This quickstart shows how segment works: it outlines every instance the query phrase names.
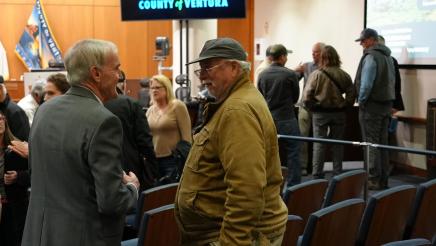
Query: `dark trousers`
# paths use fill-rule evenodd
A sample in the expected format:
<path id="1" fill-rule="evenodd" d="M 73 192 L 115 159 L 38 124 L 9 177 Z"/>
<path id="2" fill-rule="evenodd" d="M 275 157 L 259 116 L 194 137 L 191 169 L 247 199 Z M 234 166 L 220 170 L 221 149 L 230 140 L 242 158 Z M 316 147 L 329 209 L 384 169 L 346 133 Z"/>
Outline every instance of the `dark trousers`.
<path id="1" fill-rule="evenodd" d="M 286 139 L 279 139 L 279 149 L 280 159 L 282 166 L 287 166 L 288 170 L 287 185 L 290 186 L 301 183 L 301 173 L 300 158 L 299 153 L 301 144 L 297 141 Z M 300 136 L 300 132 L 297 119 L 295 118 L 290 120 L 276 121 L 276 126 L 278 134 L 285 135 Z"/>
<path id="2" fill-rule="evenodd" d="M 23 201 L 15 202 L 10 202 L 2 205 L 1 217 L 0 226 L 0 246 L 20 246 L 24 228 L 27 210 L 28 204 L 28 200 Z"/>
<path id="3" fill-rule="evenodd" d="M 363 142 L 367 142 L 377 144 L 388 145 L 388 130 L 389 120 L 391 113 L 392 103 L 387 103 L 385 104 L 368 102 L 364 107 L 360 107 L 359 112 L 359 121 L 361 128 Z M 369 148 L 369 159 L 367 159 L 365 153 L 364 155 L 369 167 L 369 180 L 380 185 L 387 185 L 388 180 L 389 158 L 389 153 L 385 150 L 381 150 L 371 147 Z"/>
<path id="4" fill-rule="evenodd" d="M 344 135 L 345 123 L 346 119 L 345 112 L 337 112 L 321 113 L 315 112 L 312 119 L 313 125 L 313 134 L 315 138 L 333 139 L 342 140 Z M 326 149 L 331 146 L 332 153 L 333 167 L 333 171 L 334 175 L 340 174 L 342 172 L 343 150 L 343 146 L 339 144 L 331 145 L 315 142 L 313 145 L 313 174 L 314 178 L 324 178 L 324 172 L 323 174 L 325 155 Z"/>

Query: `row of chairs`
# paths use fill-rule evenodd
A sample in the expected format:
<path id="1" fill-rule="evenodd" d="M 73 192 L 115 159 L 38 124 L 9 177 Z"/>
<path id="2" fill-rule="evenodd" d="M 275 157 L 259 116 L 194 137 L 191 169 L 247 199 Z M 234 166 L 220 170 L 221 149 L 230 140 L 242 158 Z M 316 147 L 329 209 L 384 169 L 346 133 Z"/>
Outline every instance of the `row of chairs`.
<path id="1" fill-rule="evenodd" d="M 145 190 L 139 196 L 136 209 L 136 213 L 127 216 L 126 221 L 127 225 L 131 226 L 134 230 L 138 231 L 140 229 L 141 221 L 145 212 L 170 204 L 173 204 L 174 202 L 178 186 L 179 183 L 172 183 Z"/>
<path id="2" fill-rule="evenodd" d="M 339 202 L 312 213 L 309 217 L 306 226 L 301 216 L 289 215 L 285 237 L 282 245 L 372 245 L 379 245 L 404 239 L 417 238 L 423 238 L 419 240 L 411 240 L 404 242 L 398 242 L 387 245 L 416 245 L 412 243 L 422 243 L 422 245 L 430 245 L 430 240 L 435 240 L 436 232 L 436 209 L 434 209 L 436 202 L 436 179 L 419 185 L 417 190 L 413 185 L 398 186 L 378 193 L 370 197 L 366 206 L 362 199 L 351 199 Z M 302 235 L 299 239 L 297 244 L 297 238 Z"/>
<path id="3" fill-rule="evenodd" d="M 286 189 L 283 195 L 283 198 L 288 208 L 288 213 L 301 216 L 305 225 L 310 214 L 320 209 L 344 200 L 361 197 L 362 192 L 366 179 L 366 172 L 360 169 L 347 172 L 333 177 L 329 183 L 326 179 L 316 179 L 292 186 Z"/>
<path id="4" fill-rule="evenodd" d="M 180 236 L 178 227 L 175 221 L 174 214 L 174 204 L 170 204 L 145 212 L 142 218 L 140 229 L 137 238 L 132 239 L 128 240 L 122 242 L 121 246 L 175 246 L 180 244 Z"/>
<path id="5" fill-rule="evenodd" d="M 178 186 L 179 183 L 172 183 L 145 190 L 139 196 L 135 214 L 129 215 L 126 218 L 126 222 L 127 226 L 132 228 L 136 233 L 136 238 L 135 238 L 121 242 L 123 246 L 140 246 L 179 245 L 179 231 L 174 218 L 174 202 Z"/>
<path id="6" fill-rule="evenodd" d="M 129 242 L 125 241 L 122 245 L 177 245 L 178 239 L 178 229 L 174 219 L 174 205 L 166 205 L 174 202 L 178 183 L 158 187 L 142 192 L 138 203 L 137 214 L 129 220 L 139 231 L 139 237 Z M 295 245 L 297 236 L 304 234 L 300 243 L 305 243 L 309 239 L 303 240 L 304 236 L 310 235 L 309 224 L 313 224 L 316 219 L 310 218 L 326 214 L 335 207 L 341 207 L 352 203 L 345 214 L 345 222 L 352 224 L 351 208 L 357 207 L 361 209 L 354 213 L 360 215 L 358 225 L 364 206 L 363 200 L 359 199 L 349 200 L 344 204 L 336 202 L 347 198 L 347 196 L 339 195 L 342 185 L 346 183 L 350 191 L 344 194 L 361 194 L 361 190 L 358 192 L 350 188 L 352 182 L 344 178 L 355 175 L 361 175 L 362 169 L 339 175 L 333 178 L 330 187 L 335 187 L 334 191 L 327 191 L 327 181 L 319 182 L 319 180 L 308 181 L 298 186 L 305 187 L 312 183 L 321 183 L 324 187 L 325 198 L 317 199 L 319 207 L 307 215 L 307 225 L 301 213 L 295 212 L 301 216 L 292 215 L 288 216 L 287 230 L 282 245 Z M 382 226 L 377 230 L 371 223 L 380 224 L 376 221 L 384 221 L 388 214 L 395 213 L 407 215 L 412 205 L 407 209 L 408 201 L 412 203 L 416 188 L 412 186 L 402 186 L 378 193 L 371 197 L 366 208 L 362 225 L 370 223 L 367 230 L 366 236 L 359 236 L 358 242 L 366 241 L 372 233 L 383 231 L 383 235 L 390 234 L 389 228 L 396 229 L 403 221 L 394 223 L 395 227 L 388 227 Z M 436 179 L 420 185 L 417 192 L 412 214 L 408 221 L 404 238 L 412 238 L 421 237 L 429 239 L 436 233 L 436 214 L 431 209 L 436 203 Z M 287 194 L 288 198 L 296 200 L 294 204 L 303 207 L 310 207 L 306 198 L 314 195 L 313 189 L 308 189 L 302 197 L 293 193 Z M 396 189 L 407 190 L 408 198 L 398 194 Z M 165 228 L 165 237 L 168 241 L 159 243 L 155 240 L 162 240 L 162 228 Z M 334 225 L 329 225 L 328 228 L 334 232 L 344 234 L 339 230 L 335 229 Z M 395 236 L 382 242 L 387 242 L 397 240 L 399 236 Z M 339 217 L 334 214 L 332 221 L 340 223 Z M 368 240 L 368 243 L 361 243 L 357 245 L 377 245 Z M 370 219 L 365 219 L 369 214 L 374 214 Z M 312 243 L 303 245 L 318 245 Z M 154 232 L 154 228 L 161 228 Z M 148 239 L 141 241 L 141 237 Z M 365 231 L 363 226 L 360 231 Z M 320 245 L 325 245 L 326 240 Z M 290 190 L 296 188 L 291 186 Z M 314 227 L 320 229 L 319 225 Z M 294 211 L 290 209 L 290 214 Z M 377 202 L 380 200 L 385 202 Z M 332 206 L 329 204 L 337 204 Z"/>

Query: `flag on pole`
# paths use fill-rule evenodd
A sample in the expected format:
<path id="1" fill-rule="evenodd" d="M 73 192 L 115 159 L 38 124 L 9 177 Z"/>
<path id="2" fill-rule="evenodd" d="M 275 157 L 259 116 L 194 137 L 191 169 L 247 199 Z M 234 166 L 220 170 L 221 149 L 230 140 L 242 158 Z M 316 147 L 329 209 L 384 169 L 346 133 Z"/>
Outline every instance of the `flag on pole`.
<path id="1" fill-rule="evenodd" d="M 9 72 L 7 59 L 6 54 L 6 52 L 0 40 L 0 75 L 2 75 L 5 81 L 9 79 Z"/>
<path id="2" fill-rule="evenodd" d="M 15 52 L 29 70 L 34 69 L 43 69 L 48 67 L 48 63 L 50 60 L 54 60 L 58 62 L 62 62 L 62 58 L 60 49 L 51 33 L 49 25 L 45 16 L 41 0 L 36 0 L 36 1 L 23 33 L 15 49 Z"/>

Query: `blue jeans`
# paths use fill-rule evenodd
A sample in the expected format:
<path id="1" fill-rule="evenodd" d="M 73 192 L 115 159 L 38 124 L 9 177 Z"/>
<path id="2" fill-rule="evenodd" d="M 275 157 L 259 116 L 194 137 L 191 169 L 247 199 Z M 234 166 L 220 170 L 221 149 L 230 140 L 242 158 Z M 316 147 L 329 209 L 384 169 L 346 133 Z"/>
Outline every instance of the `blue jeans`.
<path id="1" fill-rule="evenodd" d="M 301 183 L 301 177 L 300 154 L 300 147 L 301 143 L 297 141 L 286 139 L 279 139 L 279 146 L 280 158 L 282 166 L 287 166 L 288 170 L 287 185 L 290 186 Z M 276 121 L 276 126 L 278 134 L 285 135 L 300 136 L 300 132 L 297 119 L 295 118 L 290 120 Z"/>

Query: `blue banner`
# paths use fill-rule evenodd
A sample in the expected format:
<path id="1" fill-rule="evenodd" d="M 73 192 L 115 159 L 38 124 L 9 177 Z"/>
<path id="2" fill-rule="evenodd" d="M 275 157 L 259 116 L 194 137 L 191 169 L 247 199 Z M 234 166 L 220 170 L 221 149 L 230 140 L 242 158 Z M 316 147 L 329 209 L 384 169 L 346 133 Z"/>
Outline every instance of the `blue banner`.
<path id="1" fill-rule="evenodd" d="M 50 28 L 44 13 L 42 5 L 40 0 L 36 0 L 36 2 L 19 42 L 16 46 L 15 51 L 18 56 L 29 70 L 36 69 L 43 69 L 48 67 L 48 63 L 50 60 L 54 60 L 58 62 L 62 62 L 62 57 L 60 49 L 51 33 Z"/>

